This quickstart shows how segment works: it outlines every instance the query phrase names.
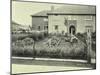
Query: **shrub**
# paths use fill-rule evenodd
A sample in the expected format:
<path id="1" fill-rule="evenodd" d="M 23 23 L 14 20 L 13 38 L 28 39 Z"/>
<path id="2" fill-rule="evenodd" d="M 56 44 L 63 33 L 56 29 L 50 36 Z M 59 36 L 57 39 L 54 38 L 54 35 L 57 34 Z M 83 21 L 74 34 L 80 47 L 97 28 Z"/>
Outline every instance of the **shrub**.
<path id="1" fill-rule="evenodd" d="M 44 33 L 42 32 L 38 34 L 39 41 L 40 39 L 41 41 L 44 37 Z"/>
<path id="2" fill-rule="evenodd" d="M 12 55 L 17 56 L 30 56 L 28 57 L 33 56 L 34 52 L 33 48 L 34 44 L 34 40 L 31 38 L 26 38 L 22 40 L 18 40 L 12 44 Z"/>
<path id="3" fill-rule="evenodd" d="M 44 37 L 48 37 L 48 32 L 46 31 L 44 31 Z"/>
<path id="4" fill-rule="evenodd" d="M 18 40 L 22 40 L 27 37 L 28 37 L 28 34 L 24 34 L 19 33 L 15 34 L 12 34 L 11 38 L 12 40 L 12 42 L 14 42 Z"/>
<path id="5" fill-rule="evenodd" d="M 78 33 L 77 32 L 76 37 L 86 44 L 86 34 L 85 33 L 81 34 L 83 33 Z"/>
<path id="6" fill-rule="evenodd" d="M 73 45 L 69 42 L 66 42 L 65 38 L 67 37 L 58 37 L 54 36 L 54 37 L 48 39 L 48 40 L 53 39 L 54 39 L 53 41 L 53 44 L 56 42 L 57 44 L 58 42 L 60 43 L 52 46 L 48 45 L 43 41 L 45 40 L 41 41 L 43 40 L 39 41 L 35 41 L 35 49 L 33 49 L 34 44 L 34 40 L 31 38 L 26 38 L 22 40 L 18 40 L 18 42 L 14 42 L 14 44 L 12 44 L 12 51 L 13 55 L 20 56 L 27 56 L 27 57 L 29 56 L 34 57 L 32 56 L 41 57 L 58 58 L 65 58 L 80 59 L 85 59 L 86 55 L 86 51 L 84 50 L 87 50 L 83 42 L 79 41 L 78 42 L 74 42 Z M 54 42 L 54 40 L 56 41 Z"/>
<path id="7" fill-rule="evenodd" d="M 93 32 L 92 35 L 92 50 L 96 52 L 96 32 Z"/>
<path id="8" fill-rule="evenodd" d="M 45 30 L 45 32 L 41 31 L 36 32 L 35 30 L 33 33 L 32 31 L 29 35 L 29 37 L 35 39 L 33 40 L 37 41 L 41 40 L 48 36 L 48 34 Z"/>
<path id="9" fill-rule="evenodd" d="M 25 46 L 29 46 L 34 44 L 34 40 L 31 38 L 26 38 L 21 41 L 23 42 Z"/>
<path id="10" fill-rule="evenodd" d="M 65 37 L 68 37 L 68 33 L 65 33 Z"/>

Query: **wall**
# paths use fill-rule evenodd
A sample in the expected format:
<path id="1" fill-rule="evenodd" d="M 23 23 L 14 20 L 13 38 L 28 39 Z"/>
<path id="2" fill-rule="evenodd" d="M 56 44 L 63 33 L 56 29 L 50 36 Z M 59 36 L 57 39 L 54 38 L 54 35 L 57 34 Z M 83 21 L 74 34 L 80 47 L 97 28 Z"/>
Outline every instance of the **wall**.
<path id="1" fill-rule="evenodd" d="M 42 16 L 38 17 L 40 16 L 36 17 L 35 16 L 33 17 L 32 18 L 32 26 L 33 30 L 38 30 L 38 26 L 40 26 L 40 31 L 43 30 L 44 30 L 44 26 L 47 26 L 48 25 L 47 20 L 46 22 L 47 17 L 40 17 Z"/>
<path id="2" fill-rule="evenodd" d="M 67 28 L 68 30 L 68 26 L 65 26 L 65 25 L 64 21 L 65 23 L 65 18 L 68 20 L 76 20 L 77 21 L 76 26 L 76 33 L 81 32 L 79 33 L 84 33 L 85 31 L 85 26 L 90 25 L 94 26 L 93 27 L 93 31 L 95 31 L 95 15 L 49 15 L 48 20 L 48 26 L 49 24 L 48 29 L 49 27 L 48 31 L 49 33 L 53 33 L 56 32 L 54 28 L 54 25 L 58 25 L 59 27 L 59 28 L 58 32 L 61 33 L 62 31 L 67 32 L 68 32 Z M 90 19 L 90 16 L 92 16 L 92 19 Z"/>
<path id="3" fill-rule="evenodd" d="M 66 25 L 65 27 L 64 21 L 64 17 L 60 15 L 49 15 L 48 20 L 48 29 L 49 27 L 48 32 L 51 33 L 55 33 L 56 32 L 54 28 L 54 25 L 58 25 L 59 26 L 58 31 L 58 32 L 62 32 L 64 30 L 66 32 L 67 32 Z"/>

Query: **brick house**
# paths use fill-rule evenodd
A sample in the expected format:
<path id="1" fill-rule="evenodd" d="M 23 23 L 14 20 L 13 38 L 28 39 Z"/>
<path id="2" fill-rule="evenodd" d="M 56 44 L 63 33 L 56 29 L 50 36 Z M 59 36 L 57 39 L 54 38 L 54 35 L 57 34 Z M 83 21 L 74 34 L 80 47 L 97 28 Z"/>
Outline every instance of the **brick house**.
<path id="1" fill-rule="evenodd" d="M 40 31 L 44 31 L 44 30 L 48 31 L 48 15 L 46 14 L 50 11 L 42 11 L 33 15 L 32 16 L 32 29 L 35 30 Z"/>

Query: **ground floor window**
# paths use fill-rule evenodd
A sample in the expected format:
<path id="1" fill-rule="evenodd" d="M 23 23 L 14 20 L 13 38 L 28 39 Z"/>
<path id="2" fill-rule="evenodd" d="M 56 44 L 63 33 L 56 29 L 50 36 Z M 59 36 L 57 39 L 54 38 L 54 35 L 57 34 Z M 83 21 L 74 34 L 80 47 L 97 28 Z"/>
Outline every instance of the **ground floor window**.
<path id="1" fill-rule="evenodd" d="M 47 30 L 48 28 L 48 26 L 44 26 L 44 30 Z"/>
<path id="2" fill-rule="evenodd" d="M 40 26 L 38 26 L 38 30 L 40 31 Z"/>
<path id="3" fill-rule="evenodd" d="M 55 30 L 58 30 L 58 25 L 55 25 Z"/>

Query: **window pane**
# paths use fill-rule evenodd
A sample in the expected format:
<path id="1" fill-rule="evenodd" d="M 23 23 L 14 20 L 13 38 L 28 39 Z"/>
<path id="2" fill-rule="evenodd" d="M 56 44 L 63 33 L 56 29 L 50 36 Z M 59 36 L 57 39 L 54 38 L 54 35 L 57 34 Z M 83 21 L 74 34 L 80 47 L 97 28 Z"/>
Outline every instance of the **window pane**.
<path id="1" fill-rule="evenodd" d="M 58 25 L 55 25 L 55 30 L 58 30 Z"/>
<path id="2" fill-rule="evenodd" d="M 38 30 L 40 30 L 40 26 L 38 26 Z"/>
<path id="3" fill-rule="evenodd" d="M 47 30 L 48 28 L 48 26 L 44 26 L 44 30 Z"/>

